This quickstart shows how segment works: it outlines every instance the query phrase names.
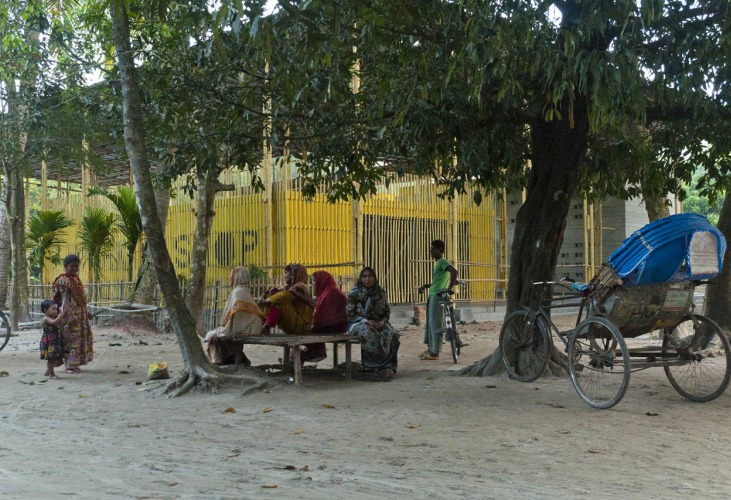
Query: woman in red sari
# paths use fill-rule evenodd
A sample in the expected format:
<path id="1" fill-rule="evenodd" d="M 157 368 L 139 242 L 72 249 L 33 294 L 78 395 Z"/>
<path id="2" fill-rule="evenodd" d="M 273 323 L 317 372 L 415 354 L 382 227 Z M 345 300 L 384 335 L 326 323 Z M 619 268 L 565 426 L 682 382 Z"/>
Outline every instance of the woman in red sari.
<path id="1" fill-rule="evenodd" d="M 346 312 L 347 298 L 340 290 L 331 275 L 325 271 L 318 271 L 313 273 L 313 277 L 316 299 L 312 321 L 311 330 L 312 334 L 332 334 L 343 333 L 347 331 L 347 316 Z M 327 357 L 326 343 L 309 344 L 310 356 L 323 359 Z"/>
<path id="2" fill-rule="evenodd" d="M 53 282 L 54 300 L 63 312 L 63 318 L 61 324 L 61 334 L 64 346 L 64 358 L 66 362 L 66 373 L 80 373 L 80 365 L 85 365 L 91 362 L 93 358 L 93 336 L 90 323 L 91 316 L 87 309 L 87 304 L 83 285 L 78 275 L 80 260 L 77 255 L 71 254 L 64 258 L 65 273 L 58 276 Z"/>

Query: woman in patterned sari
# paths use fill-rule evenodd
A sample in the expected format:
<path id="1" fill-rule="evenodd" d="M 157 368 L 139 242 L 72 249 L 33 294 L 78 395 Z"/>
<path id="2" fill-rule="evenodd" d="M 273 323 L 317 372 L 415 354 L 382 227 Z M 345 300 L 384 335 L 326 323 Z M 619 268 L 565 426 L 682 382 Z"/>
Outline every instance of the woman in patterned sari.
<path id="1" fill-rule="evenodd" d="M 306 284 L 308 275 L 305 267 L 299 264 L 290 264 L 285 267 L 285 289 L 273 288 L 260 298 L 259 303 L 266 316 L 266 321 L 261 331 L 261 335 L 269 335 L 274 327 L 278 327 L 288 335 L 305 335 L 310 334 L 315 303 Z M 308 350 L 302 353 L 302 361 L 318 362 L 326 358 L 325 343 L 308 345 Z"/>
<path id="2" fill-rule="evenodd" d="M 61 334 L 64 346 L 64 358 L 66 362 L 66 373 L 80 373 L 80 366 L 90 363 L 93 358 L 93 336 L 90 323 L 91 315 L 87 309 L 87 303 L 83 285 L 78 275 L 80 260 L 77 255 L 71 254 L 64 258 L 64 266 L 65 272 L 57 277 L 53 282 L 54 300 L 63 312 L 63 318 L 61 324 Z"/>
<path id="3" fill-rule="evenodd" d="M 379 284 L 374 270 L 366 266 L 361 272 L 357 283 L 348 296 L 348 333 L 361 337 L 361 363 L 364 371 L 377 371 L 384 382 L 390 380 L 397 371 L 397 353 L 400 345 L 399 333 L 395 331 L 389 323 L 390 315 L 390 307 L 387 300 L 387 294 Z"/>
<path id="4" fill-rule="evenodd" d="M 237 354 L 241 354 L 243 364 L 250 367 L 251 361 L 241 352 L 242 346 L 231 341 L 236 338 L 260 335 L 264 314 L 254 300 L 249 290 L 250 282 L 250 273 L 246 268 L 236 267 L 231 271 L 230 282 L 233 289 L 228 299 L 222 315 L 221 326 L 208 333 L 204 338 L 208 343 L 207 352 L 212 362 L 219 365 L 233 364 Z"/>

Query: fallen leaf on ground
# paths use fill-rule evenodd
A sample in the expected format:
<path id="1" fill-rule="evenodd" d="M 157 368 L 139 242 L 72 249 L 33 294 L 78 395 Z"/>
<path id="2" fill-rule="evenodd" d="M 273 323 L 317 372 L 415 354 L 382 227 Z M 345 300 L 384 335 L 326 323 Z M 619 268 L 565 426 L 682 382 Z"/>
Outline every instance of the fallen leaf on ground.
<path id="1" fill-rule="evenodd" d="M 284 468 L 284 470 L 296 470 L 296 467 L 292 465 L 286 465 Z"/>
<path id="2" fill-rule="evenodd" d="M 83 394 L 79 394 L 79 398 L 88 398 L 88 396 Z"/>
<path id="3" fill-rule="evenodd" d="M 309 467 L 310 466 L 306 465 L 299 469 L 300 471 L 305 472 L 309 471 Z"/>
<path id="4" fill-rule="evenodd" d="M 557 408 L 565 408 L 565 406 L 560 404 L 551 404 L 552 407 Z"/>
<path id="5" fill-rule="evenodd" d="M 179 483 L 173 482 L 169 483 L 167 483 L 168 488 L 169 487 L 173 487 L 177 485 Z"/>
<path id="6" fill-rule="evenodd" d="M 120 343 L 110 343 L 109 346 L 113 346 L 111 347 L 118 346 L 122 346 L 122 344 Z"/>
<path id="7" fill-rule="evenodd" d="M 407 428 L 416 429 L 414 428 L 419 428 L 420 426 L 420 424 L 409 424 L 408 423 Z"/>
<path id="8" fill-rule="evenodd" d="M 278 485 L 274 484 L 267 484 L 265 485 L 261 485 L 261 488 L 273 489 L 278 487 Z"/>
<path id="9" fill-rule="evenodd" d="M 646 412 L 646 414 L 644 415 L 651 416 L 658 416 L 659 414 L 655 412 Z"/>
<path id="10" fill-rule="evenodd" d="M 37 383 L 42 384 L 48 382 L 48 380 L 42 380 Z"/>
<path id="11" fill-rule="evenodd" d="M 587 450 L 589 453 L 598 454 L 602 454 L 604 453 L 600 450 L 594 449 L 589 449 Z"/>
<path id="12" fill-rule="evenodd" d="M 266 407 L 263 409 L 263 413 L 267 413 L 271 412 L 271 409 L 267 407 Z"/>
<path id="13" fill-rule="evenodd" d="M 498 386 L 494 385 L 487 385 L 484 387 L 489 388 L 495 388 Z"/>
<path id="14" fill-rule="evenodd" d="M 436 380 L 437 377 L 433 376 L 430 376 L 425 379 L 427 380 Z"/>
<path id="15" fill-rule="evenodd" d="M 390 442 L 394 441 L 394 438 L 392 437 L 380 437 L 381 440 L 386 441 L 390 441 Z"/>
<path id="16" fill-rule="evenodd" d="M 331 409 L 335 409 L 336 407 L 330 404 L 323 404 L 322 406 L 325 408 Z"/>
<path id="17" fill-rule="evenodd" d="M 293 435 L 294 433 L 295 435 L 304 433 L 305 431 L 305 430 L 301 428 L 293 431 Z"/>
<path id="18" fill-rule="evenodd" d="M 135 385 L 141 385 L 142 383 L 142 381 L 137 381 L 136 380 Z"/>
<path id="19" fill-rule="evenodd" d="M 5 371 L 0 371 L 0 377 L 7 377 L 9 376 L 9 372 Z"/>
<path id="20" fill-rule="evenodd" d="M 117 373 L 121 374 L 130 374 L 130 372 L 125 370 L 122 370 Z"/>
<path id="21" fill-rule="evenodd" d="M 225 414 L 228 413 L 236 413 L 236 409 L 232 407 L 227 407 L 221 412 Z"/>
<path id="22" fill-rule="evenodd" d="M 139 345 L 143 345 L 145 346 L 149 345 L 148 343 L 140 340 L 139 343 Z"/>

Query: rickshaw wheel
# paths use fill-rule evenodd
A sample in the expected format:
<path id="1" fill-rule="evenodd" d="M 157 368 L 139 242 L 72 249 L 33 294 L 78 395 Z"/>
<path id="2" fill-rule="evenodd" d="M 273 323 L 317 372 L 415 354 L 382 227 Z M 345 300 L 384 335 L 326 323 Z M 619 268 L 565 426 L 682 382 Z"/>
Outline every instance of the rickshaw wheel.
<path id="1" fill-rule="evenodd" d="M 530 382 L 537 379 L 543 372 L 546 366 L 550 346 L 549 327 L 541 316 L 530 314 L 528 310 L 518 310 L 507 316 L 500 331 L 499 342 L 499 347 L 504 365 L 510 377 L 522 382 Z"/>
<path id="2" fill-rule="evenodd" d="M 694 315 L 697 325 L 689 315 L 672 330 L 665 330 L 662 346 L 663 360 L 674 364 L 665 364 L 664 369 L 669 381 L 676 391 L 684 397 L 694 402 L 706 402 L 715 399 L 723 393 L 728 386 L 731 375 L 731 347 L 729 341 L 715 322 L 701 315 Z"/>
<path id="3" fill-rule="evenodd" d="M 608 409 L 619 403 L 628 388 L 630 376 L 630 360 L 625 341 L 615 325 L 603 317 L 594 317 L 587 319 L 577 326 L 570 338 L 568 348 L 569 372 L 572 383 L 579 396 L 589 405 L 598 409 Z"/>

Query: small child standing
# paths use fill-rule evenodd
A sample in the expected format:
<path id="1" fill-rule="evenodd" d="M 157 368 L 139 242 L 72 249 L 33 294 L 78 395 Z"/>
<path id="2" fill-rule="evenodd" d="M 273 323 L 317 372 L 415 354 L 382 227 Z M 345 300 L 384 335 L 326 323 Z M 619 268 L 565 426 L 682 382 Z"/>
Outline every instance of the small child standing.
<path id="1" fill-rule="evenodd" d="M 58 328 L 62 320 L 62 315 L 58 314 L 58 306 L 54 301 L 46 300 L 41 303 L 41 310 L 44 314 L 41 321 L 43 332 L 40 342 L 40 359 L 47 360 L 47 370 L 44 375 L 51 378 L 59 378 L 55 375 L 54 368 L 61 366 L 64 361 L 63 344 L 61 334 Z"/>

